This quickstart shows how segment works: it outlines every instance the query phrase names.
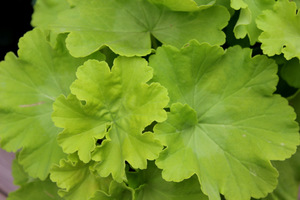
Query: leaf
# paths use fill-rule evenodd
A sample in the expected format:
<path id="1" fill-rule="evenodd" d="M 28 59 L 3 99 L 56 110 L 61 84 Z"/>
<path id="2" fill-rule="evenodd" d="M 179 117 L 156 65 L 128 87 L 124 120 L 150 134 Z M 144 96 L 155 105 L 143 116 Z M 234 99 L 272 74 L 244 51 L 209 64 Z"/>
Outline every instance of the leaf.
<path id="1" fill-rule="evenodd" d="M 281 77 L 291 86 L 295 87 L 296 88 L 300 88 L 300 78 L 299 80 L 300 74 L 300 63 L 298 58 L 293 58 L 293 59 L 286 61 L 283 66 L 280 72 Z"/>
<path id="2" fill-rule="evenodd" d="M 84 1 L 74 0 L 76 7 L 61 14 L 56 22 L 49 28 L 59 32 L 70 32 L 66 41 L 68 49 L 72 55 L 76 57 L 85 56 L 90 54 L 105 46 L 111 48 L 115 53 L 126 56 L 143 56 L 151 53 L 151 43 L 150 39 L 152 35 L 162 43 L 171 44 L 180 48 L 182 46 L 192 39 L 196 39 L 200 42 L 207 42 L 213 44 L 223 44 L 225 41 L 225 34 L 220 30 L 226 26 L 229 19 L 229 12 L 223 7 L 217 6 L 213 6 L 207 9 L 192 13 L 180 12 L 175 12 L 163 7 L 152 4 L 145 0 L 130 0 L 126 1 L 120 0 L 113 0 L 109 1 L 103 0 L 93 0 L 88 2 Z"/>
<path id="3" fill-rule="evenodd" d="M 106 177 L 111 173 L 114 179 L 120 182 L 125 178 L 125 161 L 127 161 L 135 168 L 146 168 L 147 163 L 147 159 L 153 160 L 157 157 L 162 148 L 158 141 L 155 141 L 152 133 L 148 132 L 141 134 L 145 127 L 154 121 L 162 121 L 166 119 L 166 113 L 163 108 L 166 106 L 169 100 L 166 89 L 156 83 L 149 85 L 145 83 L 152 78 L 152 70 L 144 59 L 134 57 L 130 58 L 122 57 L 118 57 L 114 62 L 114 66 L 110 69 L 107 63 L 93 60 L 88 61 L 82 66 L 78 68 L 77 75 L 77 79 L 71 86 L 71 90 L 74 95 L 67 98 L 61 96 L 54 104 L 53 120 L 58 127 L 64 128 L 63 132 L 59 134 L 58 141 L 66 153 L 73 153 L 77 151 L 80 159 L 85 162 L 90 161 L 92 152 L 92 159 L 100 161 L 96 168 L 101 176 Z M 101 145 L 96 148 L 96 139 L 102 139 Z"/>
<path id="4" fill-rule="evenodd" d="M 125 183 L 118 183 L 114 181 L 110 183 L 109 193 L 107 194 L 102 191 L 98 191 L 92 199 L 89 200 L 130 200 L 134 199 L 133 197 L 133 193 L 134 193 L 133 189 L 125 185 Z"/>
<path id="5" fill-rule="evenodd" d="M 153 81 L 157 81 L 167 88 L 169 93 L 171 110 L 166 121 L 154 126 L 154 132 L 158 139 L 167 147 L 160 155 L 156 162 L 157 166 L 163 170 L 163 178 L 168 181 L 181 181 L 190 177 L 194 174 L 197 175 L 203 191 L 211 199 L 220 199 L 219 193 L 223 194 L 229 200 L 256 198 L 264 197 L 275 188 L 277 183 L 276 179 L 278 175 L 275 168 L 270 164 L 270 160 L 283 160 L 294 153 L 299 142 L 298 127 L 293 110 L 288 105 L 286 100 L 278 95 L 273 95 L 278 78 L 276 75 L 277 67 L 273 61 L 263 56 L 256 56 L 251 59 L 251 51 L 237 46 L 228 49 L 224 52 L 222 48 L 205 44 L 200 44 L 196 42 L 192 42 L 180 50 L 170 46 L 159 48 L 156 55 L 150 57 L 150 66 L 154 68 L 154 74 Z"/>
<path id="6" fill-rule="evenodd" d="M 9 193 L 7 200 L 32 200 L 36 199 L 51 200 L 55 199 L 56 200 L 61 200 L 63 199 L 59 197 L 57 193 L 58 189 L 55 184 L 48 179 L 44 181 L 42 181 L 37 179 L 24 185 L 19 189 L 13 192 Z"/>
<path id="7" fill-rule="evenodd" d="M 59 36 L 57 46 L 54 48 L 47 42 L 45 34 L 36 29 L 26 34 L 20 41 L 18 54 L 19 58 L 12 53 L 8 53 L 5 58 L 0 64 L 0 93 L 2 100 L 0 107 L 0 129 L 1 147 L 7 151 L 17 151 L 22 148 L 19 157 L 19 161 L 29 175 L 33 177 L 37 177 L 44 180 L 47 176 L 50 168 L 53 163 L 58 163 L 59 160 L 66 157 L 57 143 L 56 138 L 60 130 L 59 128 L 55 127 L 51 119 L 52 105 L 55 98 L 61 94 L 68 94 L 70 85 L 75 78 L 75 72 L 78 66 L 84 62 L 87 58 L 74 58 L 70 56 L 64 45 L 65 36 Z M 103 59 L 96 54 L 92 57 Z"/>
<path id="8" fill-rule="evenodd" d="M 299 184 L 297 180 L 296 182 L 295 176 L 295 172 L 291 166 L 290 164 L 291 160 L 289 160 L 291 159 L 279 162 L 273 162 L 273 164 L 279 172 L 279 177 L 278 182 L 279 182 L 276 189 L 266 197 L 262 199 L 264 200 L 295 200 L 298 198 Z"/>
<path id="9" fill-rule="evenodd" d="M 240 15 L 238 20 L 234 28 L 234 33 L 236 37 L 236 38 L 241 39 L 239 38 L 244 38 L 248 35 L 250 42 L 251 45 L 254 45 L 258 40 L 258 38 L 262 31 L 258 29 L 255 21 L 259 15 L 261 15 L 264 11 L 268 9 L 272 9 L 273 6 L 275 2 L 275 0 L 244 0 L 245 5 L 243 4 L 239 5 L 234 8 L 240 9 Z M 232 4 L 233 4 L 233 0 L 232 0 Z"/>
<path id="10" fill-rule="evenodd" d="M 200 9 L 204 9 L 209 7 L 215 4 L 216 0 L 149 0 L 151 3 L 163 5 L 175 11 L 186 11 L 186 12 L 199 10 Z"/>
<path id="11" fill-rule="evenodd" d="M 39 26 L 39 27 L 43 26 L 47 26 L 57 19 L 58 14 L 66 10 L 70 9 L 70 6 L 67 0 L 39 0 L 35 3 L 34 7 L 34 11 L 32 17 L 31 25 L 35 27 Z"/>
<path id="12" fill-rule="evenodd" d="M 50 179 L 58 184 L 56 185 L 61 188 L 58 193 L 63 199 L 70 200 L 88 200 L 92 198 L 95 194 L 99 190 L 107 192 L 108 186 L 112 180 L 110 177 L 106 178 L 99 177 L 95 172 L 91 170 L 94 163 L 92 162 L 85 164 L 80 161 L 76 162 L 61 160 L 59 166 L 54 166 L 51 170 Z"/>
<path id="13" fill-rule="evenodd" d="M 131 172 L 128 174 L 129 180 L 129 186 L 136 188 L 136 195 L 135 200 L 162 200 L 160 199 L 168 200 L 180 200 L 184 199 L 193 200 L 207 200 L 208 198 L 204 195 L 200 189 L 199 183 L 196 176 L 178 183 L 165 181 L 161 176 L 161 170 L 155 166 L 154 162 L 149 162 L 146 170 L 142 170 L 138 172 Z"/>
<path id="14" fill-rule="evenodd" d="M 256 22 L 259 29 L 260 29 L 264 32 L 259 36 L 259 40 L 262 44 L 261 47 L 264 53 L 270 56 L 276 55 L 283 53 L 286 59 L 289 60 L 294 57 L 300 58 L 300 52 L 299 48 L 300 44 L 298 40 L 300 28 L 299 22 L 300 22 L 299 14 L 296 14 L 297 8 L 295 3 L 287 0 L 278 0 L 274 6 L 273 10 L 268 10 L 264 12 L 264 14 L 258 17 Z"/>

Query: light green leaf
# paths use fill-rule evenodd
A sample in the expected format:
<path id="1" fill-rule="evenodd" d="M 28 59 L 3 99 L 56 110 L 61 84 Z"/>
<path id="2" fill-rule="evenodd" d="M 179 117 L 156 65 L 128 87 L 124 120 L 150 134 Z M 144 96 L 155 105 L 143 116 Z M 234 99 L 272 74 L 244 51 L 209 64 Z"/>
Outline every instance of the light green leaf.
<path id="1" fill-rule="evenodd" d="M 128 183 L 130 187 L 136 188 L 135 197 L 136 200 L 162 200 L 160 199 L 169 200 L 180 200 L 184 199 L 191 200 L 207 200 L 208 198 L 204 195 L 200 189 L 200 186 L 196 176 L 178 183 L 165 181 L 161 176 L 161 170 L 155 166 L 154 162 L 149 162 L 146 170 L 142 170 L 137 172 L 129 172 L 128 176 L 129 178 L 129 183 Z"/>
<path id="2" fill-rule="evenodd" d="M 151 43 L 150 39 L 152 35 L 161 42 L 179 47 L 179 48 L 192 39 L 196 39 L 200 42 L 207 42 L 213 44 L 223 44 L 225 41 L 225 34 L 220 30 L 226 26 L 229 19 L 229 13 L 224 7 L 218 6 L 213 6 L 207 9 L 191 13 L 185 12 L 178 12 L 172 11 L 165 7 L 159 6 L 152 4 L 146 0 L 130 0 L 126 1 L 120 0 L 113 0 L 109 1 L 103 0 L 82 1 L 78 0 L 74 0 L 76 7 L 65 12 L 60 15 L 57 21 L 50 26 L 51 29 L 60 32 L 70 32 L 66 42 L 71 54 L 77 57 L 88 55 L 106 45 L 118 54 L 128 56 L 135 56 L 133 55 L 143 56 L 151 53 Z"/>
<path id="3" fill-rule="evenodd" d="M 291 86 L 295 87 L 296 88 L 300 88 L 300 63 L 298 58 L 293 58 L 293 59 L 286 61 L 283 66 L 280 72 L 280 74 L 285 81 Z"/>
<path id="4" fill-rule="evenodd" d="M 19 157 L 20 164 L 24 166 L 25 171 L 29 173 L 30 176 L 45 179 L 52 164 L 57 162 L 66 155 L 61 150 L 57 143 L 56 138 L 60 130 L 53 123 L 51 119 L 52 105 L 55 98 L 61 94 L 68 94 L 70 85 L 75 78 L 75 72 L 78 66 L 84 62 L 87 58 L 74 58 L 70 56 L 64 45 L 65 36 L 60 35 L 58 39 L 57 46 L 54 48 L 47 42 L 45 34 L 36 29 L 26 34 L 20 41 L 18 54 L 19 58 L 12 53 L 8 53 L 5 58 L 0 64 L 0 94 L 2 99 L 0 107 L 0 129 L 1 147 L 6 150 L 15 152 L 22 148 Z M 92 55 L 101 59 L 102 56 Z"/>
<path id="5" fill-rule="evenodd" d="M 255 21 L 258 16 L 265 10 L 269 9 L 273 9 L 272 8 L 275 2 L 275 0 L 244 0 L 245 6 L 243 4 L 239 6 L 237 6 L 240 11 L 240 15 L 238 20 L 234 28 L 234 32 L 236 39 L 245 38 L 247 34 L 248 35 L 250 42 L 251 45 L 254 45 L 258 40 L 258 38 L 262 31 L 258 29 Z"/>
<path id="6" fill-rule="evenodd" d="M 9 194 L 7 200 L 35 200 L 39 199 L 46 200 L 61 200 L 63 199 L 59 197 L 57 193 L 58 189 L 56 185 L 48 179 L 44 181 L 38 180 L 38 179 L 24 185 L 19 189 Z"/>
<path id="7" fill-rule="evenodd" d="M 288 0 L 278 0 L 274 6 L 273 10 L 268 10 L 262 15 L 257 18 L 257 25 L 263 32 L 259 37 L 259 39 L 262 43 L 261 47 L 264 53 L 270 56 L 276 55 L 283 53 L 286 59 L 288 60 L 294 57 L 300 58 L 300 43 L 298 39 L 300 31 L 300 19 L 299 14 L 296 14 L 297 7 L 295 3 Z"/>
<path id="8" fill-rule="evenodd" d="M 96 192 L 100 190 L 108 193 L 108 188 L 112 180 L 110 177 L 104 178 L 98 176 L 97 173 L 91 170 L 93 168 L 94 162 L 92 162 L 85 164 L 80 161 L 76 162 L 67 161 L 62 159 L 59 166 L 55 166 L 51 169 L 50 178 L 52 181 L 57 183 L 57 186 L 61 188 L 58 193 L 63 199 L 70 200 L 89 200 L 94 196 Z"/>
<path id="9" fill-rule="evenodd" d="M 151 2 L 151 3 L 163 5 L 175 11 L 195 11 L 200 9 L 204 9 L 209 7 L 215 4 L 216 0 L 147 0 Z"/>
<path id="10" fill-rule="evenodd" d="M 34 6 L 34 11 L 32 17 L 31 25 L 36 27 L 37 26 L 47 26 L 51 23 L 56 20 L 59 13 L 64 11 L 68 9 L 70 9 L 70 5 L 68 4 L 67 0 L 37 0 L 37 1 Z"/>
<path id="11" fill-rule="evenodd" d="M 163 168 L 163 178 L 169 181 L 181 181 L 195 174 L 198 176 L 203 192 L 208 195 L 210 199 L 220 199 L 219 193 L 223 193 L 227 200 L 245 200 L 251 197 L 258 198 L 265 196 L 275 188 L 277 183 L 276 179 L 278 175 L 275 168 L 270 164 L 270 160 L 284 160 L 295 152 L 299 143 L 298 126 L 294 120 L 295 114 L 284 98 L 272 94 L 275 90 L 278 79 L 276 75 L 277 67 L 273 61 L 263 56 L 256 56 L 251 59 L 251 51 L 237 46 L 227 49 L 225 53 L 222 48 L 205 44 L 200 45 L 196 42 L 192 42 L 180 51 L 173 47 L 167 46 L 158 49 L 156 54 L 150 58 L 150 64 L 154 69 L 154 76 L 153 81 L 157 81 L 167 88 L 172 103 L 171 110 L 166 121 L 155 126 L 154 131 L 160 141 L 167 147 L 160 155 L 156 162 L 159 168 Z"/>
<path id="12" fill-rule="evenodd" d="M 147 159 L 153 160 L 157 157 L 162 148 L 159 142 L 155 141 L 152 133 L 148 132 L 141 134 L 145 127 L 154 121 L 162 121 L 166 119 L 166 113 L 163 108 L 166 106 L 169 100 L 166 89 L 156 83 L 149 85 L 145 83 L 152 78 L 152 70 L 144 59 L 135 57 L 131 58 L 119 57 L 114 61 L 114 66 L 110 69 L 107 63 L 90 60 L 77 69 L 77 79 L 71 86 L 71 91 L 79 100 L 72 96 L 58 98 L 54 105 L 53 120 L 58 127 L 65 128 L 63 132 L 58 136 L 58 140 L 66 153 L 72 153 L 77 151 L 81 160 L 88 162 L 91 158 L 91 152 L 93 152 L 93 160 L 100 161 L 96 168 L 101 176 L 105 177 L 112 173 L 113 178 L 120 182 L 125 178 L 125 161 L 128 161 L 134 168 L 146 168 L 147 163 Z M 102 144 L 95 149 L 96 143 L 96 139 L 102 139 Z"/>

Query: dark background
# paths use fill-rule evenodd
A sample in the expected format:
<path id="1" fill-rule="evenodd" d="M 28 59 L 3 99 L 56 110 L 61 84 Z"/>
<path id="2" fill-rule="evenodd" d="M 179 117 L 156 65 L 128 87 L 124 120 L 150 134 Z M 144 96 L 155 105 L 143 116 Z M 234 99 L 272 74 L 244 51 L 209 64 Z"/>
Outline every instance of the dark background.
<path id="1" fill-rule="evenodd" d="M 17 52 L 18 46 L 18 42 L 19 38 L 23 36 L 27 31 L 32 29 L 31 24 L 30 26 L 31 17 L 33 10 L 32 6 L 34 1 L 32 0 L 0 0 L 0 62 L 4 59 L 5 54 L 10 51 Z"/>

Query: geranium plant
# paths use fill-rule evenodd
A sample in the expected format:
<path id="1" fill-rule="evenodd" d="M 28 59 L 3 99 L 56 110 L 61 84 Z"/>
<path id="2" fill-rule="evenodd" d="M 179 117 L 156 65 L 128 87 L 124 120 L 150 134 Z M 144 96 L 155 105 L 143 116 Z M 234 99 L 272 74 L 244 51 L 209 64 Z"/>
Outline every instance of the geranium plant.
<path id="1" fill-rule="evenodd" d="M 298 92 L 300 85 L 300 21 L 297 2 L 285 0 L 91 0 L 39 0 L 35 3 L 32 24 L 35 28 L 20 38 L 18 56 L 10 52 L 0 64 L 0 139 L 1 148 L 17 153 L 12 167 L 15 183 L 21 188 L 9 194 L 8 200 L 28 199 L 105 200 L 111 199 L 126 200 L 197 200 L 244 200 L 255 199 L 284 200 L 297 199 L 300 176 L 300 158 L 296 151 L 299 143 L 299 127 L 296 121 L 300 111 L 300 96 Z"/>

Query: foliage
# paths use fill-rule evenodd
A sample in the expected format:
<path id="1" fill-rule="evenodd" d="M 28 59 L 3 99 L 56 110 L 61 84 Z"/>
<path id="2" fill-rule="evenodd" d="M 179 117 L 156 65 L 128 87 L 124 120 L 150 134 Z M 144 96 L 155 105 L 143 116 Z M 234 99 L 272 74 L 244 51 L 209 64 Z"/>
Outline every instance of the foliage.
<path id="1" fill-rule="evenodd" d="M 203 200 L 296 199 L 300 178 L 299 152 L 297 148 L 299 141 L 300 91 L 299 32 L 300 28 L 297 1 L 281 0 L 125 0 L 93 0 L 89 1 L 71 0 L 38 0 L 35 5 L 32 20 L 33 29 L 20 38 L 18 55 L 9 52 L 0 64 L 0 93 L 3 100 L 0 106 L 0 144 L 3 149 L 18 153 L 13 165 L 14 182 L 21 188 L 9 194 L 8 200 L 29 199 L 104 200 L 115 199 L 122 200 L 199 199 Z"/>

